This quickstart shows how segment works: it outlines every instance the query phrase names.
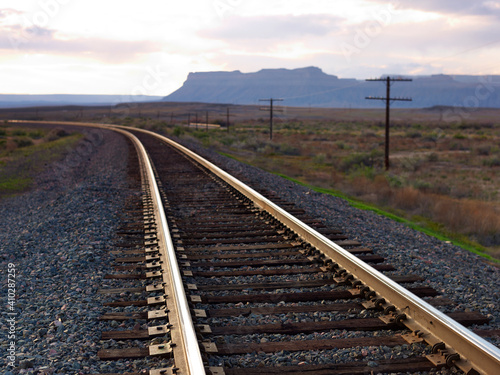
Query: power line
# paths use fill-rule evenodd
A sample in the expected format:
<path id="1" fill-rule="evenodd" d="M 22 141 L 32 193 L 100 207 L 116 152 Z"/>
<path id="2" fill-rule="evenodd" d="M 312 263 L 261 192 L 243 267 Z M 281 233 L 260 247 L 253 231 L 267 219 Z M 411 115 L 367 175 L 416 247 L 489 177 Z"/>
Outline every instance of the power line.
<path id="1" fill-rule="evenodd" d="M 226 109 L 226 122 L 227 130 L 229 133 L 230 125 L 230 118 L 231 116 L 235 116 L 234 114 L 230 114 L 230 110 L 229 105 Z"/>
<path id="2" fill-rule="evenodd" d="M 393 82 L 407 82 L 412 81 L 412 79 L 398 78 L 390 78 L 389 76 L 385 78 L 375 79 L 368 79 L 365 81 L 371 81 L 386 82 L 386 97 L 367 97 L 364 99 L 375 100 L 381 100 L 386 102 L 386 120 L 385 143 L 385 169 L 388 170 L 390 165 L 389 160 L 389 134 L 390 112 L 390 103 L 393 101 L 412 101 L 412 98 L 390 98 L 390 87 Z"/>
<path id="3" fill-rule="evenodd" d="M 323 94 L 332 92 L 351 88 L 359 86 L 363 84 L 362 82 L 358 82 L 356 83 L 348 86 L 342 87 L 337 87 L 337 88 L 320 91 L 315 92 L 302 95 L 295 96 L 289 97 L 284 97 L 286 100 L 302 98 L 315 96 Z"/>
<path id="4" fill-rule="evenodd" d="M 271 99 L 259 99 L 259 101 L 268 101 L 270 104 L 269 111 L 270 109 L 270 140 L 272 140 L 273 121 L 273 103 L 276 101 L 283 101 L 283 99 L 269 98 Z M 267 110 L 266 108 L 265 110 Z"/>
<path id="5" fill-rule="evenodd" d="M 491 41 L 487 43 L 474 47 L 464 50 L 457 52 L 451 55 L 438 58 L 427 62 L 427 64 L 431 64 L 445 60 L 447 60 L 453 58 L 462 54 L 477 50 L 500 42 L 500 40 L 494 40 L 496 41 Z"/>

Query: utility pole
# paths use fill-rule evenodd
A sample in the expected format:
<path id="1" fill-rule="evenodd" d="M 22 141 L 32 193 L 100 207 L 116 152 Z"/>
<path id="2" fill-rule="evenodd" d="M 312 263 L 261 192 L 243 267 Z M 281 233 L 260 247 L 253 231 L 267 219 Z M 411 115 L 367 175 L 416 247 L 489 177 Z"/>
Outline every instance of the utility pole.
<path id="1" fill-rule="evenodd" d="M 208 111 L 206 111 L 206 131 L 208 131 L 209 117 Z"/>
<path id="2" fill-rule="evenodd" d="M 226 120 L 227 132 L 229 132 L 230 122 L 230 118 L 231 116 L 235 116 L 236 115 L 231 115 L 230 113 L 230 109 L 228 106 L 226 109 Z"/>
<path id="3" fill-rule="evenodd" d="M 258 101 L 268 101 L 270 104 L 270 140 L 272 140 L 273 122 L 273 103 L 276 101 L 283 101 L 283 99 L 269 98 L 271 99 L 261 99 Z"/>
<path id="4" fill-rule="evenodd" d="M 412 81 L 412 79 L 396 78 L 390 78 L 389 76 L 385 78 L 375 79 L 368 79 L 365 81 L 371 81 L 386 82 L 386 97 L 365 97 L 365 99 L 374 100 L 381 100 L 386 102 L 386 115 L 385 138 L 385 169 L 389 170 L 390 165 L 389 160 L 389 145 L 390 113 L 390 105 L 391 101 L 412 101 L 412 98 L 390 98 L 390 87 L 393 82 L 407 82 Z"/>

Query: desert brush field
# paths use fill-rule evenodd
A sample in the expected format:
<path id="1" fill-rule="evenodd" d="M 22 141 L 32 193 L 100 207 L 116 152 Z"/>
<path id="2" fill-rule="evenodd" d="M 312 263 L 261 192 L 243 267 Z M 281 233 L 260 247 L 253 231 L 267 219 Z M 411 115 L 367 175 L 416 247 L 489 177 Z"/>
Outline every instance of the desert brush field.
<path id="1" fill-rule="evenodd" d="M 0 110 L 0 117 L 4 122 L 0 127 L 1 165 L 3 170 L 20 149 L 26 152 L 33 147 L 40 147 L 33 141 L 29 145 L 29 132 L 17 137 L 12 124 L 5 123 L 5 119 L 92 121 L 126 125 L 149 129 L 175 137 L 185 142 L 193 142 L 238 160 L 297 181 L 321 191 L 345 197 L 361 207 L 384 212 L 446 239 L 457 241 L 463 246 L 493 259 L 500 259 L 500 110 L 490 109 L 460 110 L 451 108 L 411 109 L 393 109 L 391 113 L 390 142 L 390 170 L 384 169 L 385 114 L 383 109 L 333 109 L 276 107 L 271 141 L 269 125 L 269 112 L 262 106 L 246 106 L 194 103 L 148 103 L 106 107 L 51 107 L 32 109 Z M 219 124 L 220 128 L 203 126 L 207 118 L 209 124 Z M 188 127 L 188 120 L 194 124 L 196 118 L 199 124 Z M 24 141 L 16 143 L 15 137 Z"/>

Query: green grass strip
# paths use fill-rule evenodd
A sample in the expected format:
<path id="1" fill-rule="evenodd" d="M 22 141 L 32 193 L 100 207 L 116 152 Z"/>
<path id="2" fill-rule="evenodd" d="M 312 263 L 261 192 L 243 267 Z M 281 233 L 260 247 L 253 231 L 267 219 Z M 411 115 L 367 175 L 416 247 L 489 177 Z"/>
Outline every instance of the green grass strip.
<path id="1" fill-rule="evenodd" d="M 233 155 L 222 152 L 219 152 L 217 153 L 228 158 L 234 160 L 244 163 L 244 162 L 233 156 Z M 247 164 L 246 162 L 245 164 Z"/>
<path id="2" fill-rule="evenodd" d="M 9 178 L 4 178 L 0 179 L 0 191 L 10 192 L 21 191 L 27 188 L 31 185 L 32 180 L 31 178 L 15 177 L 7 177 Z"/>
<path id="3" fill-rule="evenodd" d="M 0 176 L 0 197 L 10 197 L 24 192 L 31 187 L 33 181 L 32 176 L 46 168 L 46 165 L 60 158 L 68 150 L 76 146 L 83 135 L 78 133 L 71 135 L 37 145 L 28 146 L 16 149 L 8 153 L 9 157 L 9 161 L 2 161 L 3 172 Z M 16 166 L 16 169 L 9 170 L 9 162 Z"/>

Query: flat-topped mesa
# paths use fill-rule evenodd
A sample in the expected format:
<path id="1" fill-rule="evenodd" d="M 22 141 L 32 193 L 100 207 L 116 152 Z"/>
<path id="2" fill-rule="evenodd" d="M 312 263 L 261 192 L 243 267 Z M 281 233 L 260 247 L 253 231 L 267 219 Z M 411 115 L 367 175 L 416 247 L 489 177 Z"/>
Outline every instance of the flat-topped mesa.
<path id="1" fill-rule="evenodd" d="M 354 107 L 362 108 L 367 107 L 380 108 L 380 103 L 364 100 L 368 96 L 384 96 L 386 87 L 362 80 L 341 78 L 327 74 L 317 67 L 306 67 L 295 69 L 263 69 L 257 72 L 245 73 L 239 71 L 195 72 L 189 74 L 182 87 L 162 100 L 173 102 L 192 102 L 246 104 L 259 104 L 259 99 L 272 97 L 284 99 L 283 105 L 288 106 L 349 108 Z M 396 103 L 400 107 L 421 108 L 439 106 L 465 107 L 476 97 L 478 90 L 481 94 L 476 107 L 487 107 L 500 108 L 500 76 L 456 76 L 440 74 L 425 76 L 404 76 L 414 80 L 394 86 L 393 95 L 400 97 L 413 97 L 413 102 Z M 390 74 L 389 77 L 399 77 L 399 74 Z"/>
<path id="2" fill-rule="evenodd" d="M 317 96 L 317 93 L 336 87 L 344 87 L 357 81 L 353 79 L 340 79 L 336 76 L 326 74 L 321 69 L 313 67 L 296 69 L 265 69 L 252 73 L 243 73 L 239 71 L 223 72 L 203 72 L 189 73 L 188 77 L 181 88 L 163 99 L 169 101 L 185 101 L 219 103 L 250 104 L 258 103 L 259 98 L 270 97 L 297 97 L 286 101 L 288 105 L 305 105 L 321 103 L 328 105 L 322 98 L 310 99 L 311 95 Z"/>

